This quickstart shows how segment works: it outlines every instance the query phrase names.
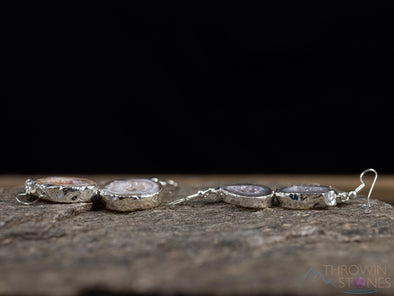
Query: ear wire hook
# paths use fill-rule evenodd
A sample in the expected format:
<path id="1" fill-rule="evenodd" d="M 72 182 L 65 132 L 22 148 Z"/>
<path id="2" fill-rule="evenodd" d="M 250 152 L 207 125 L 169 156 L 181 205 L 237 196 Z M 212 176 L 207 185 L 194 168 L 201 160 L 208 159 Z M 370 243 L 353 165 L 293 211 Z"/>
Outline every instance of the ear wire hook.
<path id="1" fill-rule="evenodd" d="M 364 174 L 368 172 L 373 172 L 375 175 L 375 177 L 370 188 L 367 199 L 368 203 L 368 207 L 370 207 L 370 197 L 373 189 L 377 180 L 378 175 L 377 171 L 371 168 L 369 169 L 368 169 L 362 172 L 360 176 L 360 181 L 363 182 L 362 177 L 363 179 Z"/>
<path id="2" fill-rule="evenodd" d="M 378 175 L 377 171 L 372 168 L 371 168 L 364 170 L 360 175 L 360 181 L 361 183 L 354 191 L 356 194 L 362 190 L 365 186 L 365 184 L 363 180 L 364 175 L 369 172 L 373 172 L 375 175 L 375 177 L 371 185 L 367 198 L 368 203 L 368 207 L 370 207 L 370 197 L 373 189 L 377 180 Z"/>
<path id="3" fill-rule="evenodd" d="M 215 188 L 209 188 L 205 190 L 199 190 L 198 192 L 187 196 L 171 202 L 167 205 L 176 205 L 199 197 L 203 197 L 207 196 L 211 193 L 217 193 L 217 189 Z"/>

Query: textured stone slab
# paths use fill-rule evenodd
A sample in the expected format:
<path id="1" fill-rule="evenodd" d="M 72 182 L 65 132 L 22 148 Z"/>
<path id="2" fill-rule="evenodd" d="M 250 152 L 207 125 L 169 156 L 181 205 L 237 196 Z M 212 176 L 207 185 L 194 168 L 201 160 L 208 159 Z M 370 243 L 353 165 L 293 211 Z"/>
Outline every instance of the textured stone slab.
<path id="1" fill-rule="evenodd" d="M 369 284 L 364 289 L 373 289 L 375 284 L 379 295 L 394 295 L 394 212 L 392 206 L 380 201 L 372 200 L 372 210 L 366 211 L 364 198 L 352 201 L 348 204 L 323 210 L 288 210 L 277 207 L 261 210 L 246 209 L 221 202 L 215 202 L 213 198 L 192 201 L 178 206 L 166 207 L 166 203 L 184 194 L 194 192 L 197 187 L 183 186 L 177 196 L 165 196 L 163 204 L 157 208 L 129 213 L 119 213 L 106 210 L 98 205 L 84 204 L 54 204 L 40 201 L 31 206 L 21 206 L 15 200 L 15 195 L 21 188 L 0 190 L 0 293 L 16 295 L 88 295 L 93 292 L 118 294 L 247 295 L 337 295 L 354 288 L 354 278 L 362 277 Z"/>

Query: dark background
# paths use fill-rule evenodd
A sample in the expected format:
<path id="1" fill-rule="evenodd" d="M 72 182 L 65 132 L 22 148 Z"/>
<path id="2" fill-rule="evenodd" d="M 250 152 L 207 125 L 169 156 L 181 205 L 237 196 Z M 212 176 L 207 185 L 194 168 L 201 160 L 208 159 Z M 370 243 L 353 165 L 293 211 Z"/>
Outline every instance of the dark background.
<path id="1" fill-rule="evenodd" d="M 169 4 L 165 1 L 136 4 L 143 1 L 107 2 L 82 1 L 77 4 L 50 2 L 44 4 L 31 1 L 24 4 L 9 1 L 6 16 L 2 17 L 4 31 L 1 38 L 2 56 L 1 119 L 2 133 L 0 173 L 358 173 L 371 166 L 382 173 L 394 173 L 392 145 L 393 51 L 393 10 L 389 7 L 381 7 L 375 4 L 351 6 L 338 2 L 301 4 L 294 0 L 292 4 L 266 4 L 201 2 Z"/>

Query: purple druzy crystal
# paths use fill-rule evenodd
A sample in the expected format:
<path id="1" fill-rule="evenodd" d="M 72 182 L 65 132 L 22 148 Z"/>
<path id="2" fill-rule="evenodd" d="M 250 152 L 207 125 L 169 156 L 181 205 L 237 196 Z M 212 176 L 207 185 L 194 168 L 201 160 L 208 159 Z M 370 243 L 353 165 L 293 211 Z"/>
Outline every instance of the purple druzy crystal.
<path id="1" fill-rule="evenodd" d="M 231 193 L 237 194 L 238 195 L 254 197 L 259 196 L 263 196 L 268 195 L 272 193 L 272 191 L 269 187 L 257 185 L 226 185 L 221 188 Z"/>
<path id="2" fill-rule="evenodd" d="M 308 194 L 319 194 L 328 192 L 331 188 L 329 186 L 321 185 L 291 185 L 289 186 L 281 189 L 278 191 L 285 193 L 289 193 Z"/>

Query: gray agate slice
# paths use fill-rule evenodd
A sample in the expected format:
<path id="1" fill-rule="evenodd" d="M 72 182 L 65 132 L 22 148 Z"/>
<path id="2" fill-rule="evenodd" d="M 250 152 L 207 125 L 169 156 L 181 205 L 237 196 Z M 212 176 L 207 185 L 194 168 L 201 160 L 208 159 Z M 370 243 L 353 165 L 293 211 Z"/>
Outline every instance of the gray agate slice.
<path id="1" fill-rule="evenodd" d="M 220 187 L 220 194 L 222 198 L 225 202 L 239 206 L 250 208 L 264 208 L 271 207 L 272 205 L 273 191 L 269 187 L 260 185 L 239 184 L 235 185 L 228 185 Z"/>
<path id="2" fill-rule="evenodd" d="M 337 195 L 335 191 L 332 187 L 324 185 L 302 185 L 291 185 L 277 190 L 275 193 L 281 207 L 292 209 L 303 209 L 324 208 L 328 206 L 336 206 L 337 204 L 336 199 Z"/>
<path id="3" fill-rule="evenodd" d="M 161 184 L 148 179 L 129 179 L 125 180 L 113 180 L 101 189 L 101 193 L 102 199 L 108 209 L 119 211 L 130 211 L 141 210 L 155 207 L 159 205 L 161 201 L 160 195 L 162 188 Z"/>

